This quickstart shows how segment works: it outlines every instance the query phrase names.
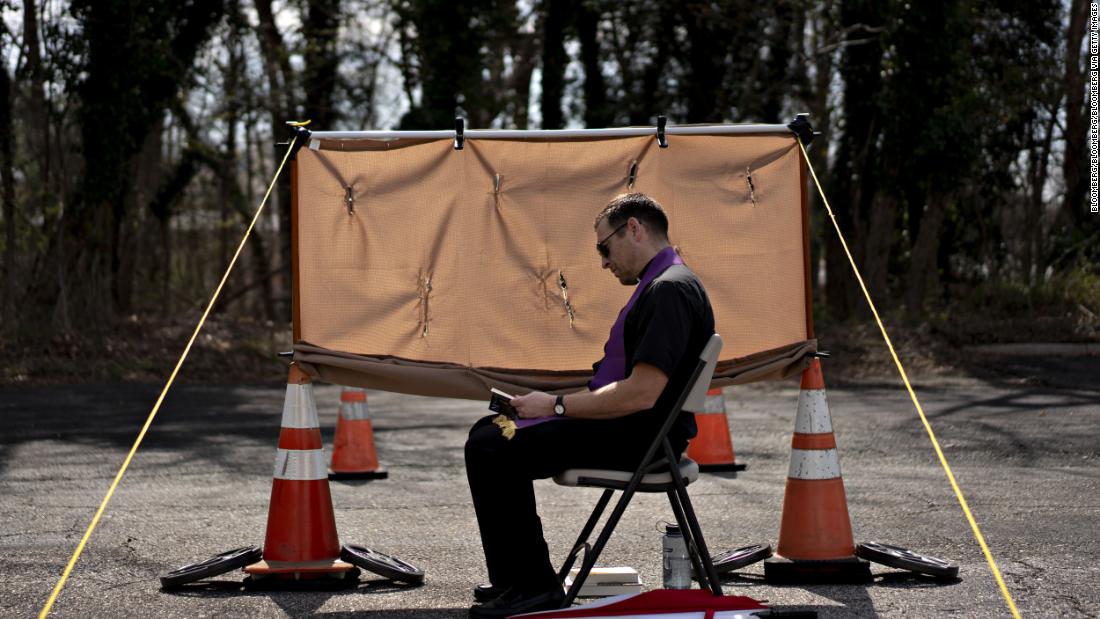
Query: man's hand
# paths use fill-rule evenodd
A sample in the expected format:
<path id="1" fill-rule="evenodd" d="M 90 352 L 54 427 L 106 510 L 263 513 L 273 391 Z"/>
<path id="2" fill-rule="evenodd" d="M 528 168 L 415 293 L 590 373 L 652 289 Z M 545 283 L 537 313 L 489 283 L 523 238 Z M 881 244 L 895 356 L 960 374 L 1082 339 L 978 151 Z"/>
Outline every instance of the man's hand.
<path id="1" fill-rule="evenodd" d="M 511 400 L 511 404 L 516 410 L 520 418 L 529 419 L 551 416 L 554 415 L 555 396 L 542 392 L 535 391 L 522 396 L 517 396 Z"/>
<path id="2" fill-rule="evenodd" d="M 657 367 L 647 363 L 636 363 L 630 377 L 604 386 L 593 392 L 585 390 L 569 393 L 567 414 L 570 419 L 613 419 L 651 408 L 655 405 L 668 382 L 668 376 Z M 525 395 L 512 398 L 511 403 L 520 418 L 529 419 L 553 416 L 556 397 L 543 392 L 534 391 Z"/>

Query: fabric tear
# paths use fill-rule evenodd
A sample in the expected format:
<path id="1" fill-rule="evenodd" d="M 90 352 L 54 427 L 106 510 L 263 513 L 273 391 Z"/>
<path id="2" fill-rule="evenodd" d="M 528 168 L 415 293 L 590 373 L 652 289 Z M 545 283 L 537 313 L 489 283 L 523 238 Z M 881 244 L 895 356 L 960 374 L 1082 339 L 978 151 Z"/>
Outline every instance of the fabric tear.
<path id="1" fill-rule="evenodd" d="M 750 199 L 754 207 L 756 206 L 756 202 L 754 190 L 754 185 L 750 168 L 747 165 L 746 170 L 746 175 L 747 183 L 749 191 Z"/>
<path id="2" fill-rule="evenodd" d="M 569 319 L 570 328 L 573 329 L 575 317 L 574 310 L 568 296 L 568 289 L 563 270 L 559 269 L 558 274 L 560 288 L 565 309 Z"/>
<path id="3" fill-rule="evenodd" d="M 419 319 L 421 332 L 420 337 L 425 337 L 428 335 L 429 311 L 429 298 L 432 288 L 430 276 L 420 278 L 419 287 L 419 300 L 420 312 Z"/>
<path id="4" fill-rule="evenodd" d="M 638 168 L 638 160 L 634 160 L 631 165 L 628 176 L 628 184 L 627 182 L 628 189 L 633 189 L 636 180 Z"/>
<path id="5" fill-rule="evenodd" d="M 349 215 L 354 215 L 354 199 L 353 188 L 350 186 L 345 186 L 345 195 L 344 202 Z"/>

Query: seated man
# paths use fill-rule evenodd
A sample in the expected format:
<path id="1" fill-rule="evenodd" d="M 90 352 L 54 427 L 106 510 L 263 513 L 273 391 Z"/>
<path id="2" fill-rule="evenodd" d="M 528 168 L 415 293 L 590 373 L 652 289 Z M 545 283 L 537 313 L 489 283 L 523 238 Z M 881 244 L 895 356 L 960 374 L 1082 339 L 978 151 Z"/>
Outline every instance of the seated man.
<path id="1" fill-rule="evenodd" d="M 470 616 L 476 619 L 503 617 L 518 613 L 559 607 L 565 596 L 550 559 L 537 511 L 532 480 L 547 478 L 571 468 L 636 469 L 680 392 L 685 388 L 702 350 L 714 330 L 714 317 L 704 287 L 684 264 L 668 240 L 668 218 L 658 202 L 636 193 L 617 196 L 596 216 L 595 229 L 603 268 L 609 269 L 623 285 L 637 285 L 634 294 L 616 319 L 588 390 L 556 396 L 536 391 L 512 400 L 521 420 L 513 424 L 504 417 L 488 416 L 474 424 L 465 447 L 467 473 L 491 583 L 475 588 L 475 598 L 484 603 L 471 607 Z M 682 411 L 668 435 L 674 452 L 681 454 L 697 431 L 693 414 Z"/>

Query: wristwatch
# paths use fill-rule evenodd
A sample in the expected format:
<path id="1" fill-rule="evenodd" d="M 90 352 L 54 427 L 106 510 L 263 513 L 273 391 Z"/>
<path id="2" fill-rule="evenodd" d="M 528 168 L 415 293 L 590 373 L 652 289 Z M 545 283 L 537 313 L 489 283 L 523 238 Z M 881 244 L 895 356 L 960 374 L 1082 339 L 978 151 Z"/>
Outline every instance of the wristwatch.
<path id="1" fill-rule="evenodd" d="M 565 415 L 566 410 L 564 404 L 564 395 L 557 395 L 555 402 L 554 411 L 555 415 L 560 417 Z"/>

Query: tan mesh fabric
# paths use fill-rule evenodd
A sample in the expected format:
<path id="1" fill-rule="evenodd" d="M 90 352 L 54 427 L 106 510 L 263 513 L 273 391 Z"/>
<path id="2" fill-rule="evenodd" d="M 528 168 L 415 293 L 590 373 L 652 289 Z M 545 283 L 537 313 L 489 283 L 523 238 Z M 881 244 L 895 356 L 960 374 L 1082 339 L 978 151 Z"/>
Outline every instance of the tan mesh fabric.
<path id="1" fill-rule="evenodd" d="M 489 385 L 556 390 L 585 384 L 616 316 L 633 291 L 601 269 L 593 226 L 595 216 L 613 195 L 632 190 L 650 194 L 664 206 L 670 218 L 670 238 L 707 288 L 724 343 L 717 384 L 782 377 L 801 370 L 803 357 L 814 349 L 807 326 L 805 246 L 799 152 L 793 135 L 670 135 L 668 149 L 659 149 L 652 136 L 604 139 L 534 140 L 469 139 L 459 152 L 450 140 L 321 140 L 319 150 L 302 149 L 297 156 L 297 255 L 300 340 L 294 354 L 307 370 L 327 381 L 425 395 L 482 398 Z M 634 187 L 627 187 L 633 161 L 638 163 Z M 346 201 L 351 187 L 352 211 Z"/>

